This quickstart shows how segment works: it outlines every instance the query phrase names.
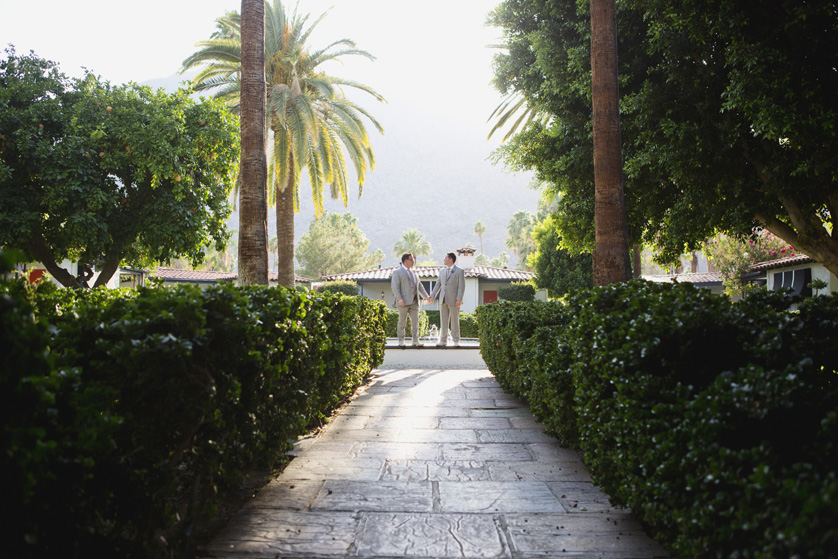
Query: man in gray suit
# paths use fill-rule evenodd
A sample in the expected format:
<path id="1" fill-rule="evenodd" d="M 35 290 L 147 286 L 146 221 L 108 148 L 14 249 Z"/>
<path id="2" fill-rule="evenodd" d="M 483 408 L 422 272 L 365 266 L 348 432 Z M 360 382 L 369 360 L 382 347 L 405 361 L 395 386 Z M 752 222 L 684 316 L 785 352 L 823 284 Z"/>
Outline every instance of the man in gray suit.
<path id="1" fill-rule="evenodd" d="M 429 298 L 430 303 L 439 293 L 440 309 L 440 335 L 437 347 L 447 346 L 449 323 L 454 347 L 459 346 L 460 336 L 459 311 L 463 301 L 465 286 L 464 270 L 456 266 L 456 253 L 449 252 L 444 259 L 445 266 L 440 272 L 439 278 Z"/>
<path id="2" fill-rule="evenodd" d="M 397 334 L 400 347 L 405 347 L 404 337 L 405 339 L 406 320 L 409 314 L 411 323 L 412 346 L 422 346 L 418 337 L 419 322 L 418 317 L 420 300 L 418 295 L 421 294 L 423 299 L 428 298 L 427 292 L 416 274 L 411 269 L 416 261 L 412 253 L 404 253 L 401 258 L 402 266 L 393 272 L 391 279 L 391 287 L 396 299 L 395 304 L 399 313 L 399 318 L 397 326 Z"/>

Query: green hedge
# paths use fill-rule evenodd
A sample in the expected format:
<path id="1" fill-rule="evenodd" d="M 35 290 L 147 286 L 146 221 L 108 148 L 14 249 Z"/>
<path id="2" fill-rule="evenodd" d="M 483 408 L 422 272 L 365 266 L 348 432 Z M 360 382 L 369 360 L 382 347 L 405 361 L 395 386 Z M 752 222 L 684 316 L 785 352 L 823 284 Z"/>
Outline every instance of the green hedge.
<path id="1" fill-rule="evenodd" d="M 397 309 L 386 308 L 385 329 L 387 337 L 397 338 L 397 330 L 399 314 Z M 423 337 L 427 335 L 429 326 L 427 311 L 419 310 L 419 336 Z M 410 316 L 406 319 L 405 334 L 406 338 L 410 338 L 411 334 Z"/>
<path id="2" fill-rule="evenodd" d="M 459 315 L 460 329 L 461 338 L 477 338 L 479 333 L 477 319 L 475 314 L 461 311 Z M 440 311 L 436 310 L 428 310 L 427 313 L 429 325 L 436 325 L 438 329 L 440 326 Z"/>
<path id="3" fill-rule="evenodd" d="M 59 291 L 36 298 L 40 319 L 36 321 L 26 298 L 0 293 L 3 308 L 1 348 L 18 348 L 4 353 L 2 384 L 4 422 L 3 493 L 13 516 L 7 523 L 7 552 L 16 557 L 66 556 L 157 557 L 189 555 L 197 534 L 227 495 L 237 491 L 250 471 L 278 466 L 294 440 L 362 382 L 366 375 L 383 361 L 385 305 L 368 299 L 323 293 L 303 293 L 282 288 L 218 286 L 206 290 L 186 286 L 169 289 Z"/>
<path id="4" fill-rule="evenodd" d="M 529 282 L 513 282 L 506 286 L 500 287 L 498 290 L 498 296 L 502 301 L 513 302 L 529 302 L 534 300 L 535 294 L 535 288 L 533 284 Z"/>
<path id="5" fill-rule="evenodd" d="M 579 445 L 595 481 L 620 505 L 629 506 L 655 537 L 679 557 L 758 558 L 791 557 L 836 557 L 838 534 L 838 296 L 801 300 L 763 291 L 738 303 L 688 285 L 661 285 L 633 282 L 577 292 L 563 304 L 509 303 L 478 308 L 482 354 L 501 384 L 530 401 L 531 408 L 566 445 Z"/>

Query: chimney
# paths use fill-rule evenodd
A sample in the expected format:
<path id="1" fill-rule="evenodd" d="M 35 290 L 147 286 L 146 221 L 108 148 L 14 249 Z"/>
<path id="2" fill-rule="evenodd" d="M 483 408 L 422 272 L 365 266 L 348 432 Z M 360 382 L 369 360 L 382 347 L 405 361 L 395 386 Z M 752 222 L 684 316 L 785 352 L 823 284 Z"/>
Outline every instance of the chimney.
<path id="1" fill-rule="evenodd" d="M 456 265 L 463 269 L 470 269 L 474 267 L 475 256 L 476 254 L 476 249 L 471 247 L 465 247 L 456 250 L 457 258 Z"/>

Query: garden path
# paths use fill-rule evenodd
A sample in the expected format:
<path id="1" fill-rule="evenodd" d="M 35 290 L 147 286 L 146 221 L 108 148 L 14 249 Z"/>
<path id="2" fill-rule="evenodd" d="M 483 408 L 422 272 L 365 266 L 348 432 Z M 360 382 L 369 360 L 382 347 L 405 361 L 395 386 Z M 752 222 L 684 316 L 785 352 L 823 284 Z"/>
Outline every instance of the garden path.
<path id="1" fill-rule="evenodd" d="M 477 558 L 544 559 L 549 557 L 643 559 L 667 557 L 666 552 L 644 532 L 627 511 L 611 506 L 607 497 L 594 486 L 577 452 L 560 447 L 533 418 L 524 402 L 503 392 L 486 368 L 384 368 L 373 371 L 372 379 L 320 434 L 298 441 L 290 465 L 233 518 L 204 551 L 206 558 Z"/>

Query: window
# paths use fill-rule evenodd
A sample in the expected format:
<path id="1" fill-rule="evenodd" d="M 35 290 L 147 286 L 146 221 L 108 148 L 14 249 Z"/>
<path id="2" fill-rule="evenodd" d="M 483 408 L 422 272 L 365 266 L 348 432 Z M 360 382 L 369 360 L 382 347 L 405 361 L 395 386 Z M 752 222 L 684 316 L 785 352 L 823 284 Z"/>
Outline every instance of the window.
<path id="1" fill-rule="evenodd" d="M 803 268 L 805 269 L 790 270 L 782 272 L 776 272 L 774 275 L 772 290 L 778 290 L 782 288 L 790 288 L 794 294 L 806 297 L 812 297 L 812 291 L 810 285 L 812 280 L 811 273 L 811 268 Z"/>

